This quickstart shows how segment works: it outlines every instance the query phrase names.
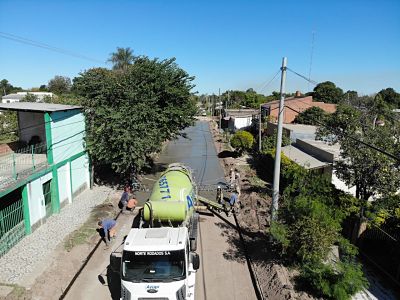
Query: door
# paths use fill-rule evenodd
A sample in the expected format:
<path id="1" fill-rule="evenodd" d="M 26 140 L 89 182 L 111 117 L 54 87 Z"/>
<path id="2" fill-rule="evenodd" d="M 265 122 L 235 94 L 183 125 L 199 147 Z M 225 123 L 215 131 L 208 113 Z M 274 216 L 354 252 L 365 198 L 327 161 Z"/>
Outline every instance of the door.
<path id="1" fill-rule="evenodd" d="M 20 240 L 25 236 L 25 231 L 23 211 L 23 207 L 21 190 L 18 189 L 1 198 L 0 205 L 0 257 L 2 256 L 10 249 Z"/>
<path id="2" fill-rule="evenodd" d="M 50 180 L 42 184 L 43 192 L 43 194 L 45 203 L 46 217 L 48 217 L 52 214 L 53 208 L 52 210 L 52 205 L 51 200 L 52 202 L 51 195 L 51 180 Z"/>

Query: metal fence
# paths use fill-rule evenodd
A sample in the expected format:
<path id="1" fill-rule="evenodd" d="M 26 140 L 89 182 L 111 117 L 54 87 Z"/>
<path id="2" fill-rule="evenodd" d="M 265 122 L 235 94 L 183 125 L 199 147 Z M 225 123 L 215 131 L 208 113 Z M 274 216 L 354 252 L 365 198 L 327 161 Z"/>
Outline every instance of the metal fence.
<path id="1" fill-rule="evenodd" d="M 47 148 L 46 143 L 38 143 L 40 144 L 31 145 L 21 148 L 15 151 L 0 155 L 0 189 L 17 180 L 30 175 L 37 170 L 47 166 Z"/>
<path id="2" fill-rule="evenodd" d="M 372 223 L 369 223 L 368 227 L 357 240 L 357 244 L 361 255 L 387 275 L 396 284 L 400 285 L 400 229 L 394 230 L 392 228 L 380 227 L 377 226 Z"/>
<path id="3" fill-rule="evenodd" d="M 2 256 L 19 241 L 25 236 L 25 232 L 23 212 L 22 200 L 18 200 L 3 208 L 0 211 L 0 257 Z"/>

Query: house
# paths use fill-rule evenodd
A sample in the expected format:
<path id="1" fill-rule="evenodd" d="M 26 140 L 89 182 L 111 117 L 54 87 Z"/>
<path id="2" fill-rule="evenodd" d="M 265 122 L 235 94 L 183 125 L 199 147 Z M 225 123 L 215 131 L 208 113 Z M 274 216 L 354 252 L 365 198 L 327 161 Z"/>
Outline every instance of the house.
<path id="1" fill-rule="evenodd" d="M 283 124 L 283 134 L 290 138 L 291 142 L 295 143 L 297 139 L 300 139 L 315 140 L 317 127 L 313 125 L 295 124 Z M 268 121 L 267 126 L 265 133 L 269 136 L 273 135 L 276 130 L 277 132 L 277 124 Z"/>
<path id="2" fill-rule="evenodd" d="M 53 93 L 49 92 L 17 92 L 17 93 L 5 95 L 6 96 L 2 96 L 2 103 L 12 103 L 21 101 L 28 93 L 36 96 L 38 100 L 38 102 L 43 102 L 46 96 L 47 97 L 53 97 L 54 95 Z"/>
<path id="3" fill-rule="evenodd" d="M 297 139 L 295 143 L 288 146 L 282 147 L 282 152 L 290 159 L 306 169 L 311 169 L 327 176 L 330 178 L 331 182 L 336 188 L 346 192 L 355 196 L 355 187 L 350 187 L 348 186 L 336 176 L 333 166 L 334 162 L 338 160 L 340 156 L 340 144 L 331 145 L 323 141 L 319 141 L 311 139 Z"/>
<path id="4" fill-rule="evenodd" d="M 251 126 L 254 119 L 258 118 L 259 114 L 259 110 L 249 109 L 225 109 L 223 114 L 224 114 L 221 127 L 224 129 L 228 129 L 229 131 L 233 131 Z"/>
<path id="5" fill-rule="evenodd" d="M 336 111 L 336 104 L 327 103 L 321 102 L 314 102 L 312 96 L 302 97 L 300 93 L 296 91 L 296 95 L 297 96 L 285 99 L 285 103 L 284 118 L 283 123 L 292 123 L 298 114 L 296 111 L 301 112 L 312 107 L 319 107 L 328 113 L 332 113 Z M 266 111 L 266 115 L 269 116 L 270 121 L 276 123 L 278 118 L 279 106 L 279 99 L 262 105 L 262 108 Z"/>
<path id="6" fill-rule="evenodd" d="M 19 141 L 0 156 L 0 257 L 26 235 L 38 228 L 51 214 L 58 214 L 62 208 L 72 202 L 79 193 L 90 187 L 90 161 L 84 144 L 85 130 L 85 119 L 80 106 L 76 106 L 42 103 L 19 102 L 0 104 L 0 110 L 15 111 L 18 115 L 18 131 Z"/>

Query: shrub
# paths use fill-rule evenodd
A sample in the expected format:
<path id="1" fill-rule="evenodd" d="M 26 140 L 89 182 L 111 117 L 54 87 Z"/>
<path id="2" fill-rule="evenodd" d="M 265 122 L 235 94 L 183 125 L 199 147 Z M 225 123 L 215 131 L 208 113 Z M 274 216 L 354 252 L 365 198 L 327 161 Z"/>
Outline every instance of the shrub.
<path id="1" fill-rule="evenodd" d="M 246 150 L 250 150 L 252 147 L 254 142 L 254 138 L 252 134 L 249 132 L 240 130 L 235 133 L 232 137 L 230 141 L 232 147 L 236 149 L 241 153 Z"/>
<path id="2" fill-rule="evenodd" d="M 350 262 L 339 262 L 333 266 L 324 264 L 321 262 L 313 261 L 302 266 L 300 274 L 300 280 L 314 292 L 317 296 L 329 299 L 344 300 L 351 299 L 351 296 L 360 290 L 368 286 L 368 281 L 364 278 L 360 263 Z"/>

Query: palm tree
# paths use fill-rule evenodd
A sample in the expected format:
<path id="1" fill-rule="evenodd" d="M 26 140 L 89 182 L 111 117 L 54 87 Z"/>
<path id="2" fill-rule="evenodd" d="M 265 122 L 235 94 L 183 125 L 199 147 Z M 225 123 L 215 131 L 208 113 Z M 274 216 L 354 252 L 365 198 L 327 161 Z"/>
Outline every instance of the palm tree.
<path id="1" fill-rule="evenodd" d="M 125 48 L 121 48 L 117 47 L 117 51 L 112 53 L 110 59 L 107 60 L 113 64 L 113 69 L 116 70 L 126 70 L 128 66 L 134 62 L 135 58 L 133 54 L 133 50 L 129 47 Z"/>

